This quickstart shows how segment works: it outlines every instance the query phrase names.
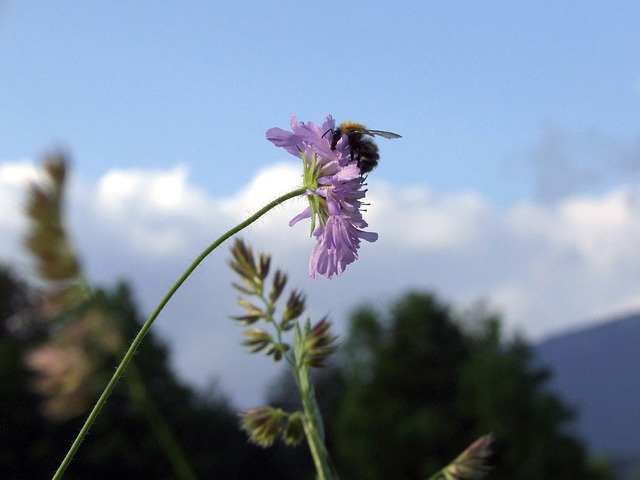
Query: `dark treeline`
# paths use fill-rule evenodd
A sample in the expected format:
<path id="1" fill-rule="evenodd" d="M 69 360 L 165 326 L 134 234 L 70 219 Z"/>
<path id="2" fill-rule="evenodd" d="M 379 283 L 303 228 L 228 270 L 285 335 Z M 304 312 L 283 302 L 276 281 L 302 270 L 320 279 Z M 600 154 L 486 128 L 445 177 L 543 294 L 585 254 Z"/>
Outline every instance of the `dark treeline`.
<path id="1" fill-rule="evenodd" d="M 549 372 L 531 367 L 528 345 L 519 340 L 503 341 L 498 319 L 478 311 L 473 321 L 456 319 L 449 308 L 430 294 L 414 293 L 403 296 L 385 313 L 365 307 L 355 312 L 333 365 L 317 372 L 316 388 L 327 427 L 328 445 L 343 479 L 426 479 L 481 435 L 492 431 L 497 440 L 490 479 L 577 479 L 595 480 L 611 478 L 605 469 L 590 462 L 579 440 L 566 433 L 573 412 L 544 388 Z M 215 391 L 205 394 L 185 386 L 170 368 L 167 347 L 151 332 L 145 339 L 135 359 L 136 368 L 199 479 L 313 479 L 315 474 L 304 445 L 292 449 L 280 444 L 266 450 L 249 444 L 239 428 L 237 410 Z M 0 477 L 4 479 L 50 478 L 82 425 L 84 414 L 65 421 L 52 421 L 42 414 L 42 398 L 33 391 L 33 373 L 24 366 L 24 354 L 44 337 L 36 320 L 25 315 L 30 299 L 28 288 L 6 270 L 0 270 Z M 126 382 L 120 382 L 67 472 L 65 479 L 150 479 L 177 478 L 139 404 L 132 401 Z M 132 338 L 141 321 L 128 287 L 121 285 L 95 296 L 105 310 L 121 319 L 125 338 Z M 291 410 L 297 409 L 294 380 L 289 373 L 273 385 L 270 404 Z"/>
<path id="2" fill-rule="evenodd" d="M 167 347 L 150 331 L 133 361 L 155 403 L 183 448 L 194 472 L 200 479 L 297 478 L 297 473 L 289 469 L 284 445 L 268 450 L 249 444 L 244 433 L 238 429 L 238 412 L 215 391 L 204 394 L 185 386 L 170 369 Z M 33 391 L 34 374 L 24 366 L 25 353 L 42 339 L 39 323 L 27 314 L 28 291 L 4 268 L 0 273 L 0 313 L 2 321 L 0 334 L 0 479 L 44 479 L 52 477 L 83 424 L 86 414 L 64 421 L 52 421 L 42 413 L 42 398 Z M 149 423 L 143 407 L 133 401 L 126 382 L 121 380 L 65 474 L 66 479 L 160 479 L 177 478 Z M 121 319 L 125 338 L 132 338 L 140 326 L 140 320 L 128 288 L 123 284 L 111 291 L 98 293 L 103 307 Z M 104 386 L 116 364 L 99 379 Z"/>
<path id="3" fill-rule="evenodd" d="M 383 313 L 364 306 L 352 314 L 349 331 L 342 343 L 342 354 L 332 367 L 317 373 L 316 390 L 325 414 L 329 444 L 342 477 L 352 480 L 370 480 L 395 478 L 424 480 L 448 463 L 476 438 L 492 431 L 496 438 L 489 479 L 500 480 L 578 479 L 591 480 L 614 478 L 606 462 L 589 458 L 580 440 L 569 434 L 574 412 L 545 388 L 551 372 L 533 366 L 530 349 L 522 339 L 507 341 L 501 336 L 499 318 L 479 309 L 458 319 L 449 307 L 429 293 L 409 293 L 402 297 Z M 296 407 L 290 400 L 294 386 L 288 375 L 273 388 L 272 403 L 288 408 Z M 309 461 L 300 451 L 298 461 L 302 465 Z"/>

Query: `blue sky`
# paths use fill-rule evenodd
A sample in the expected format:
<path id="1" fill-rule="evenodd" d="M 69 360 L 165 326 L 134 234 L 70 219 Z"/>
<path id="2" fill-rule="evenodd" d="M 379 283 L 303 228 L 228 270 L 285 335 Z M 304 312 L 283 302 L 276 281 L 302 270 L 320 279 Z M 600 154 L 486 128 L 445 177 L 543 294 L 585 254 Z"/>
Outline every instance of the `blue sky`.
<path id="1" fill-rule="evenodd" d="M 506 325 L 535 339 L 623 311 L 640 309 L 640 260 L 636 260 L 640 234 L 640 4 L 636 2 L 467 2 L 257 2 L 0 2 L 0 202 L 0 257 L 19 266 L 24 186 L 41 154 L 57 144 L 72 155 L 74 176 L 69 197 L 70 226 L 91 277 L 106 284 L 123 277 L 131 280 L 145 310 L 149 311 L 186 264 L 214 237 L 299 180 L 296 160 L 264 140 L 265 131 L 274 125 L 287 129 L 290 115 L 320 123 L 326 114 L 403 134 L 402 140 L 379 140 L 382 162 L 368 179 L 370 204 L 366 217 L 380 241 L 362 247 L 360 258 L 341 278 L 313 283 L 306 274 L 310 242 L 307 226 L 285 227 L 288 220 L 302 208 L 299 202 L 282 208 L 247 232 L 246 239 L 274 253 L 274 262 L 290 270 L 292 286 L 307 290 L 315 319 L 329 312 L 340 329 L 349 311 L 363 300 L 382 306 L 409 288 L 431 289 L 463 308 L 481 299 L 503 314 Z M 194 381 L 219 375 L 227 389 L 246 403 L 259 397 L 265 376 L 247 386 L 240 383 L 260 369 L 235 345 L 240 332 L 220 318 L 237 313 L 224 262 L 217 256 L 188 283 L 156 327 L 173 343 L 177 367 Z"/>
<path id="2" fill-rule="evenodd" d="M 638 57 L 640 8 L 637 2 L 537 2 L 515 6 L 510 2 L 447 3 L 414 1 L 391 6 L 386 2 L 323 2 L 313 5 L 302 2 L 7 2 L 0 3 L 0 105 L 0 160 L 32 157 L 53 144 L 65 145 L 74 156 L 79 174 L 94 180 L 111 167 L 169 167 L 182 162 L 189 165 L 200 186 L 214 193 L 228 194 L 241 185 L 255 170 L 279 159 L 281 154 L 263 140 L 269 126 L 286 126 L 292 112 L 301 119 L 319 121 L 327 114 L 402 133 L 403 141 L 380 145 L 385 156 L 377 175 L 402 186 L 423 180 L 439 191 L 475 189 L 504 204 L 534 193 L 535 176 L 526 155 L 548 128 L 579 136 L 591 130 L 625 143 L 637 138 L 637 121 L 640 108 L 640 61 Z"/>

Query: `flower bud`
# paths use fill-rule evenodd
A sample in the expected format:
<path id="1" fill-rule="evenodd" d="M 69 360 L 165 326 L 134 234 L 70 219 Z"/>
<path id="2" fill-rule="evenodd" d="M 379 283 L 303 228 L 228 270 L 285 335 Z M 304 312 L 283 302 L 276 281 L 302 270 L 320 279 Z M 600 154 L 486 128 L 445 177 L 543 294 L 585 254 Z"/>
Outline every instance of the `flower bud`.
<path id="1" fill-rule="evenodd" d="M 262 447 L 268 447 L 272 445 L 282 429 L 284 413 L 281 409 L 275 409 L 271 407 L 258 407 L 249 410 L 241 415 L 241 428 L 248 433 L 250 441 Z"/>
<path id="2" fill-rule="evenodd" d="M 250 353 L 256 353 L 260 351 L 272 343 L 273 341 L 272 337 L 265 331 L 261 329 L 257 328 L 253 328 L 247 330 L 243 332 L 247 339 L 240 343 L 244 346 L 249 347 Z"/>
<path id="3" fill-rule="evenodd" d="M 479 438 L 462 452 L 457 458 L 441 471 L 442 477 L 446 480 L 476 479 L 484 476 L 488 471 L 487 462 L 492 453 L 492 446 L 495 440 L 493 434 L 488 434 Z"/>
<path id="4" fill-rule="evenodd" d="M 314 367 L 323 367 L 328 356 L 333 353 L 337 348 L 331 344 L 338 338 L 330 334 L 329 330 L 331 323 L 325 317 L 311 329 L 304 342 L 304 363 L 309 366 Z"/>
<path id="5" fill-rule="evenodd" d="M 298 318 L 305 310 L 305 295 L 295 290 L 292 290 L 286 304 L 281 324 L 282 328 L 289 330 L 293 325 L 292 321 Z"/>
<path id="6" fill-rule="evenodd" d="M 269 299 L 272 304 L 276 302 L 282 293 L 286 284 L 287 280 L 287 275 L 282 273 L 280 270 L 276 270 L 272 283 L 272 287 L 269 295 Z"/>
<path id="7" fill-rule="evenodd" d="M 285 443 L 290 446 L 296 446 L 305 438 L 304 427 L 304 414 L 299 411 L 290 414 L 286 422 L 282 436 Z"/>

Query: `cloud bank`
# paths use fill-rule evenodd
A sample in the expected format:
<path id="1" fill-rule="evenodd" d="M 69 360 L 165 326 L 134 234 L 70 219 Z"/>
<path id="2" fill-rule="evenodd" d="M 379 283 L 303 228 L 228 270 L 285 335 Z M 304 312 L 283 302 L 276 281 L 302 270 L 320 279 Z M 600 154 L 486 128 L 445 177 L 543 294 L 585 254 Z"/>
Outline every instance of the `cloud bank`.
<path id="1" fill-rule="evenodd" d="M 296 199 L 268 214 L 241 234 L 255 249 L 272 252 L 274 265 L 284 268 L 290 274 L 290 286 L 306 291 L 311 315 L 315 320 L 328 313 L 340 329 L 344 328 L 350 310 L 365 302 L 381 308 L 408 289 L 432 290 L 461 309 L 481 299 L 502 314 L 507 330 L 525 333 L 533 340 L 610 314 L 640 308 L 640 187 L 630 184 L 616 186 L 599 195 L 567 195 L 552 204 L 528 201 L 500 208 L 475 192 L 436 194 L 423 184 L 401 189 L 370 177 L 366 220 L 381 237 L 376 244 L 363 243 L 359 260 L 350 266 L 342 277 L 312 281 L 308 276 L 308 258 L 314 243 L 309 237 L 308 223 L 289 228 L 288 221 L 306 205 Z M 296 163 L 282 163 L 264 170 L 233 196 L 219 199 L 194 186 L 184 165 L 167 170 L 110 170 L 94 185 L 72 177 L 68 197 L 69 225 L 90 278 L 99 284 L 112 285 L 117 278 L 130 280 L 143 311 L 148 313 L 186 267 L 212 240 L 272 199 L 300 184 L 300 173 Z M 238 313 L 236 294 L 229 285 L 233 277 L 226 265 L 229 244 L 225 244 L 200 266 L 158 319 L 155 327 L 173 348 L 176 369 L 189 380 L 201 385 L 216 377 L 241 407 L 259 403 L 266 385 L 282 368 L 264 357 L 246 355 L 239 345 L 241 329 L 227 317 Z M 29 266 L 19 247 L 24 223 L 21 212 L 27 182 L 38 177 L 35 165 L 26 161 L 0 164 L 0 244 L 3 261 L 15 264 L 21 272 Z"/>

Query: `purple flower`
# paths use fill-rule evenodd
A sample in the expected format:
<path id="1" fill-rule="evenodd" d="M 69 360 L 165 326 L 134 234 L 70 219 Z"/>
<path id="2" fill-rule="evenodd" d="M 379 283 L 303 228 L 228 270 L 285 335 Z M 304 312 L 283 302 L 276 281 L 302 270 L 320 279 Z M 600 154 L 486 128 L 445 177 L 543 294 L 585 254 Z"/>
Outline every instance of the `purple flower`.
<path id="1" fill-rule="evenodd" d="M 312 122 L 304 123 L 291 116 L 291 132 L 276 128 L 269 129 L 265 137 L 275 145 L 281 147 L 302 160 L 304 171 L 304 184 L 307 188 L 308 207 L 289 222 L 290 226 L 305 218 L 311 218 L 311 232 L 317 239 L 309 264 L 310 275 L 314 278 L 319 274 L 331 278 L 334 274 L 339 275 L 345 270 L 346 266 L 356 259 L 361 239 L 373 242 L 377 240 L 377 233 L 363 231 L 368 225 L 362 217 L 360 209 L 367 190 L 362 189 L 364 180 L 356 162 L 351 157 L 347 137 L 343 136 L 332 150 L 331 143 L 335 126 L 335 120 L 329 115 L 320 127 Z"/>

